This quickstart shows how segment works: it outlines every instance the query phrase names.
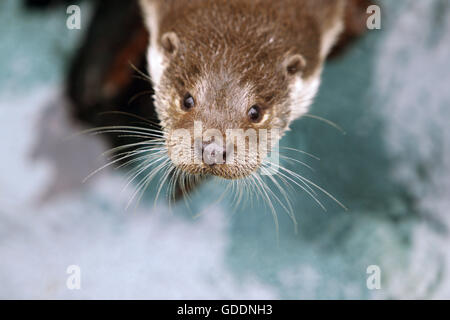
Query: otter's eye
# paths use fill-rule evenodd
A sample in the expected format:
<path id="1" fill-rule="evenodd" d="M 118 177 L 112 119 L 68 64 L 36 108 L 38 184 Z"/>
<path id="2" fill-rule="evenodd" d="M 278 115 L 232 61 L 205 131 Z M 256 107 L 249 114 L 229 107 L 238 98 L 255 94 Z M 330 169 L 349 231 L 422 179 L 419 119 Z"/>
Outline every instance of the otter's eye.
<path id="1" fill-rule="evenodd" d="M 255 123 L 259 122 L 262 118 L 262 112 L 261 108 L 257 105 L 255 105 L 251 107 L 248 112 L 248 116 L 250 120 L 251 121 Z"/>
<path id="2" fill-rule="evenodd" d="M 186 111 L 189 110 L 195 106 L 195 102 L 194 99 L 191 94 L 187 93 L 184 98 L 183 101 L 182 105 L 182 109 Z"/>

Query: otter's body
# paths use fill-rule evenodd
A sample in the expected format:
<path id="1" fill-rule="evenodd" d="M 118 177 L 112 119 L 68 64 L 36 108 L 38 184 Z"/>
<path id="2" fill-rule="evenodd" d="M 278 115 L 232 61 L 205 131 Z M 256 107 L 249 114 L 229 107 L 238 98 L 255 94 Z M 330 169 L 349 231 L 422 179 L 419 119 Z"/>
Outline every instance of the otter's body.
<path id="1" fill-rule="evenodd" d="M 150 33 L 150 45 L 148 51 L 149 72 L 155 89 L 155 106 L 163 128 L 168 136 L 177 128 L 192 131 L 194 122 L 199 120 L 205 128 L 214 128 L 223 133 L 230 129 L 276 129 L 280 132 L 277 139 L 288 129 L 291 122 L 306 113 L 318 90 L 323 63 L 345 26 L 345 10 L 350 0 L 140 0 L 144 18 Z M 263 155 L 249 155 L 258 160 L 249 165 L 240 163 L 215 165 L 195 164 L 181 166 L 188 173 L 201 173 L 212 174 L 228 178 L 235 178 L 249 175 L 258 168 L 262 161 Z M 168 143 L 169 155 L 172 146 Z"/>

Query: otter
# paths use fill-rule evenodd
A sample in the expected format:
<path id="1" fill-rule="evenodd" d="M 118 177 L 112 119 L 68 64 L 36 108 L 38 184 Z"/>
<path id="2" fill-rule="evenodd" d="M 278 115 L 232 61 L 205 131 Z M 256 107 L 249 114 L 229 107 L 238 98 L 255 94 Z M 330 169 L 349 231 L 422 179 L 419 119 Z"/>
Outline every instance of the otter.
<path id="1" fill-rule="evenodd" d="M 176 167 L 187 175 L 212 175 L 227 179 L 236 179 L 247 177 L 260 168 L 270 150 L 289 129 L 291 123 L 306 113 L 319 89 L 324 62 L 348 24 L 346 20 L 357 0 L 139 0 L 143 16 L 150 38 L 147 54 L 148 69 L 155 92 L 154 103 L 164 134 L 165 144 L 169 158 Z M 239 137 L 249 130 L 277 132 L 266 137 L 268 148 L 249 151 L 249 143 L 245 143 L 246 154 L 242 157 L 230 157 L 237 149 L 216 136 L 228 136 L 228 130 L 240 129 Z M 207 141 L 199 141 L 196 137 L 196 123 L 201 123 L 202 128 L 211 128 L 219 132 Z M 179 161 L 178 154 L 201 155 L 199 160 Z M 174 133 L 181 131 L 186 138 L 181 143 L 179 135 L 174 139 Z"/>

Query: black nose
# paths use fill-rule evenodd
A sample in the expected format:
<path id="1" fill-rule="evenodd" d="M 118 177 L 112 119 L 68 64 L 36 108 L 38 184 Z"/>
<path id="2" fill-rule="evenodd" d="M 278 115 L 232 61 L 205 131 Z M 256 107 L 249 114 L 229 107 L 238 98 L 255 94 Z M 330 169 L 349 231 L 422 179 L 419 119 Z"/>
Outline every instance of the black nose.
<path id="1" fill-rule="evenodd" d="M 226 161 L 226 152 L 225 148 L 214 142 L 210 142 L 212 143 L 203 143 L 202 148 L 203 160 L 206 164 L 211 165 L 220 164 L 224 164 Z"/>

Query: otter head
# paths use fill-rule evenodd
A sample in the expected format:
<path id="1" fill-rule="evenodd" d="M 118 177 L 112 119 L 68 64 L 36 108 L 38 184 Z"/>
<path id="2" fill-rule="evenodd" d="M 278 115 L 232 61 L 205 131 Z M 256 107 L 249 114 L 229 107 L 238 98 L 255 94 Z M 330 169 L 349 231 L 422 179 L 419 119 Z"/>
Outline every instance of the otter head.
<path id="1" fill-rule="evenodd" d="M 303 51 L 294 40 L 296 36 L 292 31 L 279 28 L 262 27 L 253 13 L 252 18 L 234 22 L 227 21 L 227 13 L 225 9 L 220 10 L 221 15 L 216 16 L 214 21 L 205 20 L 200 8 L 197 15 L 194 9 L 173 19 L 165 19 L 157 24 L 157 17 L 148 20 L 152 37 L 148 53 L 149 70 L 155 89 L 155 106 L 164 130 L 169 157 L 178 168 L 190 174 L 209 174 L 228 179 L 236 179 L 248 176 L 260 168 L 293 120 L 306 112 L 318 88 L 320 68 L 318 57 L 319 45 L 308 42 L 308 50 Z"/>

